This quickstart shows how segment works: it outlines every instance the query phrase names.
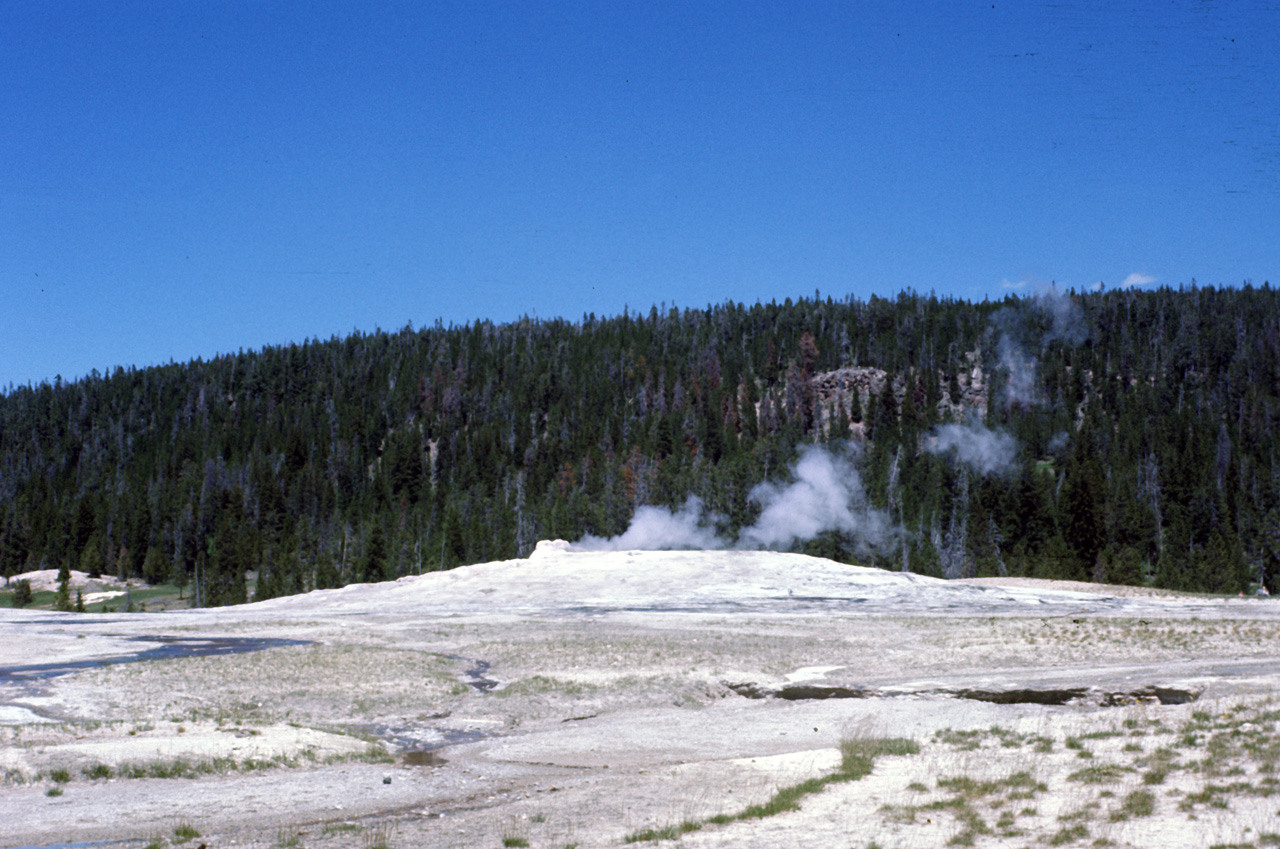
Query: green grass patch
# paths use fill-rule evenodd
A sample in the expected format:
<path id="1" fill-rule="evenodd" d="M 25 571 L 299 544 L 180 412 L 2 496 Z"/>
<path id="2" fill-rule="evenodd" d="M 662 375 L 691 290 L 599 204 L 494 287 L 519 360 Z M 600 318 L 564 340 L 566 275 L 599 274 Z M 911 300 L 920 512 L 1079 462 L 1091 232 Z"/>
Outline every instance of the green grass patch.
<path id="1" fill-rule="evenodd" d="M 1047 790 L 1047 786 L 1035 779 L 1029 771 L 1018 771 L 1002 779 L 980 780 L 965 776 L 937 779 L 938 788 L 950 791 L 958 797 L 967 801 L 997 794 L 1004 794 L 1011 791 L 1010 798 L 1029 798 L 1035 793 Z"/>
<path id="2" fill-rule="evenodd" d="M 624 843 L 651 842 L 663 840 L 675 840 L 683 835 L 701 830 L 704 824 L 693 820 L 686 820 L 680 823 L 657 828 L 646 829 L 632 833 L 624 838 Z M 732 817 L 724 822 L 734 821 Z"/>

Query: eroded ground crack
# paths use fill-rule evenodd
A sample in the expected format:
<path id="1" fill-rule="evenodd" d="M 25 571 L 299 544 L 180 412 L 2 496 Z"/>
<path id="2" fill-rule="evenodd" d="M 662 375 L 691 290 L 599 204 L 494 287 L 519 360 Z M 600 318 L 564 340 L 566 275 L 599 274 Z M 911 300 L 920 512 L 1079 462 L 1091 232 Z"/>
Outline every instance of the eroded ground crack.
<path id="1" fill-rule="evenodd" d="M 792 701 L 836 699 L 879 699 L 915 695 L 937 696 L 981 701 L 998 704 L 1085 705 L 1112 707 L 1140 704 L 1174 705 L 1191 703 L 1199 698 L 1201 691 L 1152 685 L 1126 690 L 1107 690 L 1085 687 L 1075 688 L 947 689 L 911 691 L 884 691 L 862 687 L 810 684 L 792 684 L 775 687 L 754 682 L 736 683 L 724 682 L 726 687 L 742 696 L 753 699 L 773 698 Z"/>

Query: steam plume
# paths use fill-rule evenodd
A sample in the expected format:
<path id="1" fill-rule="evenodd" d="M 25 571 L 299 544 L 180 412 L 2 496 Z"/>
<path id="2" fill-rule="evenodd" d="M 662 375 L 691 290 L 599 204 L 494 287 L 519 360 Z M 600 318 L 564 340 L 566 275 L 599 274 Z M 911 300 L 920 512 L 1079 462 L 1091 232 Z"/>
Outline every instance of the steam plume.
<path id="1" fill-rule="evenodd" d="M 1074 347 L 1084 342 L 1089 336 L 1089 329 L 1083 312 L 1078 303 L 1065 293 L 1060 291 L 1054 285 L 1038 292 L 1033 303 L 1037 311 L 1046 318 L 1048 325 L 1041 339 L 1041 346 L 1047 346 L 1054 341 L 1061 341 L 1066 345 Z"/>
<path id="2" fill-rule="evenodd" d="M 997 346 L 998 367 L 1006 371 L 1007 377 L 1002 399 L 1005 407 L 1016 405 L 1027 407 L 1042 405 L 1045 401 L 1039 387 L 1037 358 L 1027 348 L 1037 348 L 1042 350 L 1057 340 L 1068 346 L 1079 345 L 1089 337 L 1089 329 L 1081 308 L 1070 296 L 1052 285 L 1040 290 L 1030 302 L 1031 312 L 1011 309 L 1000 310 L 993 318 L 993 324 L 998 335 Z M 1030 326 L 1029 319 L 1038 319 L 1043 328 Z"/>
<path id="3" fill-rule="evenodd" d="M 1013 436 L 1007 432 L 990 429 L 976 421 L 962 425 L 950 424 L 939 426 L 931 433 L 932 441 L 925 449 L 934 454 L 952 454 L 957 462 L 964 464 L 983 476 L 1000 475 L 1011 472 L 1016 466 L 1018 445 Z"/>
<path id="4" fill-rule="evenodd" d="M 718 516 L 704 513 L 702 500 L 692 495 L 678 510 L 673 511 L 661 506 L 641 506 L 636 509 L 629 527 L 623 534 L 609 538 L 592 535 L 585 536 L 572 546 L 577 550 L 594 551 L 694 549 L 720 549 L 726 547 L 725 541 L 707 523 L 713 523 Z"/>
<path id="5" fill-rule="evenodd" d="M 854 464 L 858 452 L 854 445 L 838 453 L 811 445 L 803 449 L 797 462 L 791 468 L 791 481 L 761 483 L 752 489 L 747 497 L 762 508 L 757 522 L 741 531 L 735 545 L 718 535 L 711 525 L 721 517 L 705 513 L 701 500 L 692 497 L 677 511 L 655 506 L 638 507 L 627 531 L 610 539 L 589 535 L 573 545 L 574 549 L 596 551 L 680 549 L 787 549 L 831 530 L 851 536 L 858 551 L 865 553 L 884 548 L 894 539 L 898 531 L 886 513 L 869 505 L 860 476 Z"/>
<path id="6" fill-rule="evenodd" d="M 828 531 L 842 532 L 852 537 L 861 552 L 882 548 L 895 532 L 887 514 L 869 505 L 860 476 L 853 464 L 856 454 L 854 447 L 847 448 L 843 457 L 817 447 L 803 448 L 799 461 L 792 467 L 793 481 L 785 485 L 775 482 L 766 482 L 753 487 L 748 499 L 761 505 L 762 511 L 756 523 L 740 532 L 738 548 L 789 548 Z"/>

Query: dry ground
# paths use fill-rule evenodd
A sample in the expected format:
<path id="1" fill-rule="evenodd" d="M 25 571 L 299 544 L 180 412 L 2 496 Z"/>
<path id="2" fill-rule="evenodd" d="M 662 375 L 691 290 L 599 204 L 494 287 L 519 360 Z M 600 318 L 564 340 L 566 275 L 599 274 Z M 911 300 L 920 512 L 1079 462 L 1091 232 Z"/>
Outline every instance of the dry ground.
<path id="1" fill-rule="evenodd" d="M 1280 656 L 1280 603 L 1058 592 L 1051 586 L 950 585 L 859 571 L 786 555 L 701 555 L 695 566 L 718 576 L 714 594 L 702 572 L 697 597 L 680 588 L 695 561 L 631 552 L 625 562 L 630 588 L 606 593 L 608 558 L 563 555 L 221 611 L 89 616 L 12 611 L 0 615 L 0 667 L 108 656 L 137 651 L 136 636 L 288 637 L 310 643 L 249 653 L 102 666 L 47 679 L 0 676 L 0 848 L 97 841 L 137 847 L 460 847 L 733 846 L 1280 846 Z M 911 753 L 877 753 L 869 775 L 845 772 L 840 747 L 885 738 L 911 740 Z M 791 810 L 739 817 L 784 789 L 817 778 Z M 578 585 L 564 582 L 574 569 L 593 570 Z"/>

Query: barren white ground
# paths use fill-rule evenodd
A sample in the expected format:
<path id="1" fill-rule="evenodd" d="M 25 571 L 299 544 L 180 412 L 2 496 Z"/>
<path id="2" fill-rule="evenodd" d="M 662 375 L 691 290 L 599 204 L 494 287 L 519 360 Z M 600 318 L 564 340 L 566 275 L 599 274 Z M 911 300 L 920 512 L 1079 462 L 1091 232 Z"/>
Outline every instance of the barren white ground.
<path id="1" fill-rule="evenodd" d="M 101 842 L 105 845 L 441 847 L 683 845 L 694 847 L 808 846 L 1269 845 L 1280 844 L 1279 601 L 1168 597 L 1137 590 L 1010 581 L 943 582 L 789 554 L 750 552 L 578 552 L 543 542 L 534 557 L 212 611 L 87 615 L 10 610 L 0 617 L 0 848 Z M 839 771 L 841 741 L 909 737 L 918 753 L 879 756 L 867 777 L 828 784 L 779 814 L 715 824 L 710 817 L 739 814 L 784 787 Z M 103 665 L 43 679 L 17 667 L 127 656 L 175 637 L 306 640 L 257 652 Z"/>

